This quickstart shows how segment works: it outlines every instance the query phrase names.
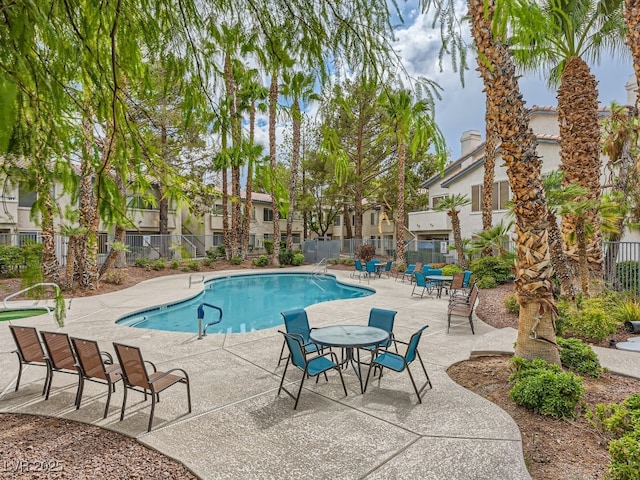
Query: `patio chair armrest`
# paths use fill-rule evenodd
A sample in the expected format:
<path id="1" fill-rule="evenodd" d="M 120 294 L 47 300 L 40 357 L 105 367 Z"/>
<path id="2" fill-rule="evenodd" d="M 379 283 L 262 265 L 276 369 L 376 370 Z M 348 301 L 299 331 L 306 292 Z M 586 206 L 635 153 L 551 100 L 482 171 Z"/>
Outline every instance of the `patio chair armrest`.
<path id="1" fill-rule="evenodd" d="M 150 361 L 146 360 L 144 360 L 144 363 L 147 364 L 151 365 L 152 368 L 154 373 L 157 372 L 157 369 L 154 363 Z"/>
<path id="2" fill-rule="evenodd" d="M 113 357 L 109 352 L 105 351 L 100 351 L 100 355 L 106 357 L 104 361 L 105 364 L 109 365 L 113 365 Z"/>
<path id="3" fill-rule="evenodd" d="M 189 381 L 189 377 L 187 373 L 184 369 L 178 368 L 173 368 L 163 373 L 162 373 L 155 378 L 151 381 L 149 382 L 152 384 L 157 381 L 177 371 L 182 373 L 187 382 Z"/>

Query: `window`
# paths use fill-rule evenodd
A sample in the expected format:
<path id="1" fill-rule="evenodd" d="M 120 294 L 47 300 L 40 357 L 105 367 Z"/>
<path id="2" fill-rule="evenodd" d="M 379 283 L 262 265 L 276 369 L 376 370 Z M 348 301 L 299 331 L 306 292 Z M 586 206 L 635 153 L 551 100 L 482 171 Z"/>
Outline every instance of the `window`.
<path id="1" fill-rule="evenodd" d="M 255 248 L 256 244 L 256 235 L 254 234 L 250 234 L 249 237 L 249 247 L 254 248 Z"/>
<path id="2" fill-rule="evenodd" d="M 371 212 L 370 217 L 370 225 L 377 225 L 376 216 L 376 212 Z"/>
<path id="3" fill-rule="evenodd" d="M 18 207 L 26 207 L 31 208 L 36 201 L 37 197 L 36 192 L 28 188 L 26 183 L 21 182 L 19 186 L 19 200 Z"/>
<path id="4" fill-rule="evenodd" d="M 334 226 L 340 226 L 341 224 L 341 218 L 340 216 L 336 216 L 334 220 Z"/>
<path id="5" fill-rule="evenodd" d="M 352 227 L 353 226 L 355 226 L 355 215 L 352 215 L 351 220 Z"/>
<path id="6" fill-rule="evenodd" d="M 265 240 L 272 240 L 273 238 L 273 234 L 265 234 L 267 233 L 263 234 L 264 241 Z"/>
<path id="7" fill-rule="evenodd" d="M 436 196 L 431 199 L 432 205 L 432 209 L 436 209 L 437 205 L 447 196 Z"/>
<path id="8" fill-rule="evenodd" d="M 132 209 L 145 210 L 152 210 L 156 208 L 153 203 L 146 197 L 139 195 L 129 195 L 127 198 L 127 202 L 128 208 Z"/>
<path id="9" fill-rule="evenodd" d="M 223 208 L 222 204 L 214 204 L 213 211 L 213 215 L 220 216 L 224 215 L 223 214 Z"/>
<path id="10" fill-rule="evenodd" d="M 510 197 L 510 193 L 509 182 L 505 180 L 493 184 L 492 205 L 492 210 L 506 210 Z M 482 185 L 473 185 L 471 193 L 472 205 L 472 212 L 480 212 L 482 209 Z"/>
<path id="11" fill-rule="evenodd" d="M 274 217 L 273 212 L 273 210 L 269 208 L 264 208 L 263 211 L 263 221 L 268 222 L 273 222 Z"/>
<path id="12" fill-rule="evenodd" d="M 301 242 L 301 235 L 296 233 L 293 233 L 292 236 L 292 243 L 295 244 L 300 244 Z"/>

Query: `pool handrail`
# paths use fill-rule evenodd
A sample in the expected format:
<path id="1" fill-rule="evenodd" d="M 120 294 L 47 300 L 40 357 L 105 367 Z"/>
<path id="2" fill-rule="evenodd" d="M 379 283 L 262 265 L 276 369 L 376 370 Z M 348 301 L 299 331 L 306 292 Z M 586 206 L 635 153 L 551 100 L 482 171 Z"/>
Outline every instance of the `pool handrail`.
<path id="1" fill-rule="evenodd" d="M 198 325 L 198 339 L 202 339 L 206 335 L 206 331 L 209 326 L 217 324 L 221 322 L 223 314 L 223 312 L 221 308 L 217 306 L 204 302 L 199 305 L 197 309 Z M 217 310 L 219 313 L 219 318 L 215 321 L 208 323 L 203 326 L 202 323 L 204 319 L 204 306 Z"/>
<path id="2" fill-rule="evenodd" d="M 38 283 L 30 286 L 26 288 L 12 294 L 4 298 L 3 303 L 4 308 L 10 308 L 7 302 L 8 300 L 21 294 L 29 291 L 35 288 L 40 287 L 53 286 L 56 290 L 56 294 L 59 295 L 60 287 L 55 283 L 50 283 L 44 282 L 46 283 Z M 42 308 L 46 309 L 49 315 L 52 313 L 50 307 L 43 305 Z M 19 309 L 34 308 L 31 306 L 27 307 L 10 307 L 12 308 Z"/>
<path id="3" fill-rule="evenodd" d="M 197 283 L 204 282 L 205 278 L 205 275 L 201 273 L 194 273 L 189 276 L 189 288 L 191 288 L 192 282 L 192 278 L 194 275 L 199 276 L 197 275 L 201 276 L 201 280 Z"/>

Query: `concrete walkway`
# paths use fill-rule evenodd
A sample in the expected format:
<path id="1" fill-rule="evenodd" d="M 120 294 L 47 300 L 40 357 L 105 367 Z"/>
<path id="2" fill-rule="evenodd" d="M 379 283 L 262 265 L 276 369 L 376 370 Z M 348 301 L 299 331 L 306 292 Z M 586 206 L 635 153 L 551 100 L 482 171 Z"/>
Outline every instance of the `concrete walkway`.
<path id="1" fill-rule="evenodd" d="M 512 418 L 495 405 L 457 385 L 446 375 L 446 368 L 475 354 L 512 351 L 517 332 L 512 329 L 496 330 L 476 319 L 476 336 L 462 318 L 446 333 L 446 299 L 411 297 L 411 285 L 384 278 L 369 283 L 377 292 L 370 297 L 317 304 L 307 308 L 311 327 L 349 323 L 366 324 L 371 306 L 398 310 L 394 332 L 398 339 L 407 340 L 420 325 L 429 324 L 419 347 L 433 385 L 419 405 L 407 374 L 388 372 L 379 384 L 375 381 L 363 396 L 359 391 L 359 383 L 352 370 L 343 370 L 348 392 L 346 398 L 335 372 L 329 373 L 329 381 L 306 382 L 297 410 L 293 410 L 293 400 L 285 394 L 276 395 L 283 368 L 276 365 L 283 339 L 276 328 L 243 334 L 210 335 L 200 340 L 193 334 L 155 331 L 118 326 L 113 322 L 123 315 L 157 304 L 186 298 L 200 292 L 202 283 L 189 288 L 188 274 L 149 280 L 126 290 L 98 296 L 67 300 L 68 314 L 65 327 L 60 330 L 74 336 L 99 340 L 101 349 L 113 352 L 112 340 L 142 347 L 144 358 L 155 362 L 160 371 L 179 366 L 189 373 L 192 383 L 193 413 L 186 415 L 185 389 L 179 385 L 166 391 L 156 409 L 153 432 L 146 433 L 150 402 L 144 402 L 141 394 L 130 394 L 125 419 L 119 422 L 122 386 L 114 393 L 108 418 L 102 419 L 106 395 L 105 386 L 87 382 L 81 410 L 73 407 L 77 382 L 73 375 L 55 374 L 51 396 L 47 402 L 40 396 L 44 377 L 44 368 L 27 367 L 19 391 L 14 393 L 17 361 L 6 321 L 0 324 L 0 411 L 60 417 L 97 425 L 134 437 L 144 444 L 178 460 L 203 479 L 286 479 L 290 478 L 381 479 L 397 478 L 450 479 L 530 479 L 523 459 L 520 433 Z M 636 353 L 604 349 L 605 365 L 615 371 L 615 365 L 628 365 Z M 12 322 L 52 331 L 57 330 L 53 318 L 46 315 Z M 330 272 L 343 282 L 358 284 L 344 271 Z M 300 372 L 291 369 L 286 381 L 299 383 Z M 234 273 L 226 271 L 207 275 L 207 279 Z"/>

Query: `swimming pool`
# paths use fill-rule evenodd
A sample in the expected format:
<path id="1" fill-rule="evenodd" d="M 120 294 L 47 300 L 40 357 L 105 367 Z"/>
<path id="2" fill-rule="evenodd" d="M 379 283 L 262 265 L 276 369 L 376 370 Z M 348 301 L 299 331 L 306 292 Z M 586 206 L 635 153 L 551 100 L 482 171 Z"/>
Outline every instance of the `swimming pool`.
<path id="1" fill-rule="evenodd" d="M 365 297 L 374 294 L 374 289 L 352 286 L 338 282 L 334 276 L 299 273 L 272 273 L 229 276 L 207 281 L 203 292 L 193 298 L 172 304 L 156 307 L 125 316 L 117 321 L 118 324 L 132 327 L 182 332 L 198 332 L 197 308 L 203 302 L 220 307 L 223 311 L 222 323 L 208 327 L 207 333 L 242 333 L 282 325 L 283 321 L 280 312 L 305 307 L 314 304 L 333 300 Z M 204 323 L 208 323 L 218 318 L 218 312 L 205 307 Z"/>

